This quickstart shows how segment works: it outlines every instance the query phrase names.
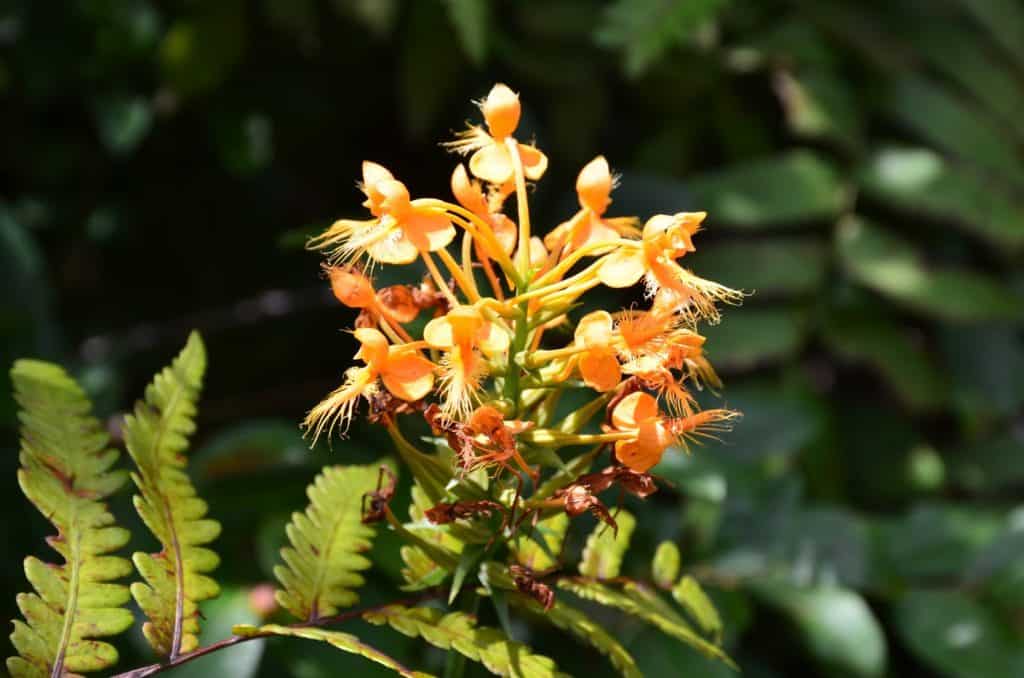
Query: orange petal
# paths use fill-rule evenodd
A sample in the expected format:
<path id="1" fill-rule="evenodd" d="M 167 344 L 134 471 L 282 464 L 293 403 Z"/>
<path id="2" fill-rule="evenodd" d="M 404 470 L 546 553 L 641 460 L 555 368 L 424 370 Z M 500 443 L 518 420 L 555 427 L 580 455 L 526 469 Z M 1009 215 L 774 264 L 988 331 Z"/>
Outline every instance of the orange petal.
<path id="1" fill-rule="evenodd" d="M 353 333 L 356 339 L 360 342 L 361 346 L 355 357 L 378 369 L 386 362 L 389 344 L 387 339 L 379 330 L 372 328 L 358 328 Z"/>
<path id="2" fill-rule="evenodd" d="M 382 203 L 386 197 L 376 188 L 378 183 L 383 181 L 394 180 L 392 173 L 381 165 L 370 161 L 363 161 L 362 170 L 363 179 L 361 189 L 368 198 L 363 204 L 375 216 L 380 216 L 382 212 Z"/>
<path id="3" fill-rule="evenodd" d="M 579 363 L 579 369 L 584 382 L 596 391 L 603 392 L 610 390 L 618 384 L 621 378 L 621 368 L 614 353 L 606 350 L 592 350 L 584 353 L 581 357 Z"/>
<path id="4" fill-rule="evenodd" d="M 511 159 L 505 146 L 499 143 L 493 143 L 479 149 L 470 157 L 469 164 L 470 171 L 474 176 L 494 184 L 502 184 L 511 179 L 514 171 Z"/>
<path id="5" fill-rule="evenodd" d="M 504 352 L 508 349 L 510 343 L 510 339 L 507 333 L 500 327 L 494 323 L 490 322 L 485 322 L 478 332 L 477 337 L 478 346 L 483 352 L 489 356 L 494 356 Z"/>
<path id="6" fill-rule="evenodd" d="M 521 107 L 518 95 L 505 85 L 498 82 L 492 89 L 482 103 L 481 108 L 490 133 L 495 139 L 500 140 L 514 132 L 518 124 L 521 113 Z"/>
<path id="7" fill-rule="evenodd" d="M 503 214 L 493 214 L 490 218 L 492 229 L 499 244 L 506 254 L 511 254 L 515 248 L 517 237 L 517 225 L 509 218 Z"/>
<path id="8" fill-rule="evenodd" d="M 395 396 L 406 401 L 414 401 L 419 400 L 427 396 L 433 388 L 434 380 L 434 365 L 416 351 L 401 347 L 392 347 L 385 369 L 381 373 L 382 380 L 386 388 Z"/>
<path id="9" fill-rule="evenodd" d="M 377 292 L 377 299 L 382 307 L 387 310 L 389 316 L 394 320 L 401 323 L 409 323 L 417 317 L 420 309 L 416 304 L 411 289 L 405 285 L 396 285 L 385 288 Z"/>
<path id="10" fill-rule="evenodd" d="M 480 216 L 486 217 L 489 213 L 487 201 L 478 183 L 470 179 L 463 165 L 459 164 L 453 172 L 451 180 L 452 192 L 456 199 L 462 206 Z"/>
<path id="11" fill-rule="evenodd" d="M 617 288 L 629 287 L 635 284 L 643 277 L 646 268 L 643 253 L 637 249 L 631 248 L 620 250 L 606 256 L 597 273 L 599 280 L 604 284 L 610 287 Z"/>
<path id="12" fill-rule="evenodd" d="M 433 348 L 446 349 L 451 348 L 455 342 L 454 333 L 451 322 L 447 316 L 443 316 L 430 320 L 424 328 L 423 335 L 424 340 Z"/>
<path id="13" fill-rule="evenodd" d="M 575 331 L 575 343 L 580 346 L 595 347 L 607 346 L 611 342 L 614 326 L 613 318 L 607 311 L 599 310 L 590 313 L 581 318 Z"/>
<path id="14" fill-rule="evenodd" d="M 375 294 L 370 280 L 356 269 L 342 266 L 326 267 L 333 294 L 341 303 L 351 308 L 366 308 L 374 303 Z"/>
<path id="15" fill-rule="evenodd" d="M 369 256 L 379 262 L 398 265 L 411 263 L 419 257 L 419 250 L 416 246 L 405 234 L 402 230 L 397 228 L 386 237 L 379 239 L 367 248 Z"/>
<path id="16" fill-rule="evenodd" d="M 622 463 L 631 469 L 638 472 L 645 472 L 661 461 L 662 451 L 655 451 L 646 449 L 637 442 L 633 441 L 618 441 L 615 445 L 615 456 Z"/>
<path id="17" fill-rule="evenodd" d="M 447 246 L 456 235 L 456 230 L 450 221 L 445 215 L 423 209 L 414 208 L 404 220 L 401 225 L 407 237 L 420 251 L 435 251 Z"/>
<path id="18" fill-rule="evenodd" d="M 653 396 L 642 391 L 638 391 L 630 394 L 621 400 L 616 406 L 612 414 L 612 426 L 619 430 L 627 430 L 636 429 L 641 422 L 657 417 L 659 413 L 657 402 Z"/>
<path id="19" fill-rule="evenodd" d="M 532 181 L 537 181 L 542 177 L 546 170 L 548 163 L 547 156 L 534 146 L 523 144 L 518 144 L 518 149 L 524 172 L 525 178 Z"/>
<path id="20" fill-rule="evenodd" d="M 580 172 L 576 184 L 576 188 L 581 206 L 589 209 L 599 216 L 605 212 L 611 201 L 610 196 L 612 189 L 612 176 L 606 159 L 602 156 L 598 156 L 584 167 Z"/>

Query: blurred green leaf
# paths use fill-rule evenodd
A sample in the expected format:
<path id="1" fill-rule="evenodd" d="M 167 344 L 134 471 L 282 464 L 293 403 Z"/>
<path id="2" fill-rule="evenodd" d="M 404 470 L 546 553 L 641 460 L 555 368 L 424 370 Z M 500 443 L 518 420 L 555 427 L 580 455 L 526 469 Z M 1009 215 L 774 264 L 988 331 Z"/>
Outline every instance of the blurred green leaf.
<path id="1" fill-rule="evenodd" d="M 849 192 L 843 184 L 835 167 L 816 154 L 801 149 L 778 156 L 759 159 L 708 174 L 693 177 L 687 185 L 696 207 L 709 213 L 709 226 L 714 227 L 720 223 L 740 228 L 751 229 L 799 225 L 804 222 L 837 218 L 848 204 Z"/>
<path id="2" fill-rule="evenodd" d="M 1016 60 L 1018 65 L 1024 66 L 1024 11 L 1019 4 L 1013 0 L 957 0 L 982 26 L 987 29 L 998 44 Z"/>
<path id="3" fill-rule="evenodd" d="M 706 246 L 698 244 L 697 251 L 686 258 L 685 263 L 699 275 L 737 289 L 753 292 L 758 300 L 767 295 L 809 295 L 817 292 L 825 279 L 828 251 L 827 247 L 820 239 L 788 236 L 765 240 L 749 241 L 737 239 L 724 242 L 715 242 Z"/>
<path id="4" fill-rule="evenodd" d="M 272 121 L 265 115 L 260 113 L 249 113 L 222 118 L 214 127 L 215 131 L 214 136 L 222 163 L 230 172 L 242 176 L 258 172 L 268 167 L 273 160 L 274 150 L 273 127 Z"/>
<path id="5" fill-rule="evenodd" d="M 473 63 L 478 66 L 484 63 L 487 56 L 489 36 L 491 30 L 490 23 L 491 5 L 489 0 L 444 0 L 453 26 L 464 51 Z"/>
<path id="6" fill-rule="evenodd" d="M 167 32 L 160 47 L 160 61 L 164 77 L 179 94 L 188 97 L 217 88 L 226 80 L 243 56 L 246 44 L 246 29 L 243 3 L 238 0 L 223 0 L 215 3 L 205 3 L 195 16 L 175 22 Z"/>
<path id="7" fill-rule="evenodd" d="M 949 387 L 944 375 L 922 346 L 917 345 L 895 321 L 881 317 L 851 313 L 834 313 L 829 316 L 822 329 L 822 337 L 829 348 L 846 360 L 867 363 L 879 372 L 901 398 L 913 408 L 927 410 L 936 409 L 948 401 Z"/>
<path id="8" fill-rule="evenodd" d="M 726 318 L 720 324 L 706 327 L 701 330 L 707 339 L 706 348 L 709 358 L 716 367 L 724 371 L 742 371 L 767 363 L 778 362 L 791 357 L 799 351 L 808 328 L 807 318 L 802 310 L 791 308 L 769 308 L 742 307 L 726 311 Z"/>
<path id="9" fill-rule="evenodd" d="M 797 135 L 813 139 L 822 139 L 836 143 L 848 148 L 858 148 L 862 140 L 862 122 L 859 108 L 846 81 L 830 71 L 819 68 L 798 71 L 778 70 L 775 75 L 774 84 L 776 94 L 782 103 L 788 126 Z"/>
<path id="10" fill-rule="evenodd" d="M 954 398 L 958 408 L 969 419 L 968 424 L 974 427 L 989 425 L 993 419 L 1011 416 L 1019 411 L 1024 402 L 1024 336 L 1009 327 L 990 325 L 966 330 L 962 328 L 949 328 L 941 334 L 941 348 L 952 377 Z"/>
<path id="11" fill-rule="evenodd" d="M 941 675 L 953 678 L 1007 678 L 1024 675 L 1024 651 L 1009 629 L 1000 624 L 992 613 L 962 593 L 933 591 L 913 591 L 899 600 L 895 608 L 896 629 L 904 642 L 912 651 Z"/>
<path id="12" fill-rule="evenodd" d="M 116 96 L 97 101 L 95 116 L 101 139 L 106 147 L 116 156 L 128 155 L 137 147 L 146 136 L 151 128 L 153 119 L 151 108 L 148 102 L 141 97 Z"/>
<path id="13" fill-rule="evenodd" d="M 877 521 L 874 529 L 876 575 L 884 579 L 888 586 L 923 585 L 952 581 L 960 577 L 981 550 L 988 546 L 1005 527 L 1005 523 L 995 514 L 953 504 L 918 504 L 902 518 Z"/>
<path id="14" fill-rule="evenodd" d="M 918 76 L 908 76 L 895 81 L 882 103 L 885 112 L 914 134 L 961 159 L 999 173 L 1019 184 L 1024 183 L 1024 165 L 1011 144 L 1006 143 L 1006 135 L 983 114 L 935 83 Z"/>
<path id="15" fill-rule="evenodd" d="M 346 14 L 356 19 L 373 33 L 376 37 L 380 38 L 390 35 L 393 31 L 398 18 L 399 6 L 398 0 L 333 0 L 332 3 L 339 13 Z"/>
<path id="16" fill-rule="evenodd" d="M 1024 249 L 1024 208 L 1013 194 L 997 183 L 967 167 L 953 164 L 930 149 L 888 148 L 875 153 L 857 174 L 866 194 L 913 214 L 945 222 L 953 222 L 974 233 L 996 246 L 1012 253 Z"/>
<path id="17" fill-rule="evenodd" d="M 855 592 L 837 588 L 803 589 L 784 584 L 764 581 L 757 583 L 752 589 L 758 596 L 784 613 L 793 623 L 812 656 L 825 668 L 843 675 L 862 677 L 882 676 L 886 671 L 887 647 L 881 625 L 863 598 Z"/>
<path id="18" fill-rule="evenodd" d="M 729 0 L 618 0 L 605 9 L 604 20 L 595 33 L 595 39 L 599 44 L 620 49 L 625 53 L 624 67 L 628 76 L 635 77 L 641 75 L 670 49 L 681 44 L 690 37 L 703 25 L 713 20 L 726 5 Z"/>
<path id="19" fill-rule="evenodd" d="M 837 251 L 844 268 L 858 282 L 913 309 L 948 321 L 971 322 L 999 319 L 1020 319 L 1024 314 L 1024 299 L 996 281 L 977 273 L 953 269 L 927 268 L 911 244 L 900 237 L 858 218 L 851 218 L 841 223 L 837 235 Z"/>
<path id="20" fill-rule="evenodd" d="M 262 472 L 272 472 L 283 467 L 301 467 L 316 468 L 322 463 L 304 441 L 296 424 L 284 420 L 268 419 L 242 422 L 217 434 L 192 455 L 192 465 L 196 477 L 205 481 L 231 476 Z"/>
<path id="21" fill-rule="evenodd" d="M 410 11 L 415 28 L 400 46 L 401 65 L 400 76 L 403 98 L 409 104 L 402 107 L 401 114 L 408 132 L 412 137 L 421 137 L 432 128 L 458 82 L 461 62 L 455 41 L 449 40 L 438 40 L 437 36 L 442 35 L 450 30 L 441 6 L 433 2 L 412 3 Z"/>
<path id="22" fill-rule="evenodd" d="M 955 450 L 951 455 L 950 461 L 953 479 L 957 485 L 973 493 L 988 493 L 1011 492 L 1024 486 L 1024 466 L 1020 463 L 1024 455 L 1024 440 L 1020 434 L 1008 432 L 992 438 L 979 441 Z"/>
<path id="23" fill-rule="evenodd" d="M 679 573 L 680 563 L 680 552 L 678 546 L 672 541 L 662 541 L 657 548 L 652 563 L 652 575 L 656 584 L 663 588 L 671 588 Z"/>
<path id="24" fill-rule="evenodd" d="M 264 651 L 265 640 L 255 640 L 209 654 L 174 669 L 174 673 L 185 678 L 206 678 L 212 676 L 239 678 L 249 678 L 258 672 Z M 202 611 L 204 622 L 199 641 L 201 647 L 232 636 L 232 626 L 239 624 L 258 624 L 262 621 L 250 602 L 251 591 L 242 587 L 222 591 L 220 596 L 203 604 Z"/>

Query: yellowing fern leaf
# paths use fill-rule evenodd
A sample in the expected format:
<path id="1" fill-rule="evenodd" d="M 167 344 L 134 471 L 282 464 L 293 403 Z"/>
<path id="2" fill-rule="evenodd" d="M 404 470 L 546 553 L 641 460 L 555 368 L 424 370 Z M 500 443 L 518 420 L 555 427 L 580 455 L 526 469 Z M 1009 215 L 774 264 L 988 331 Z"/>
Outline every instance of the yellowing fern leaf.
<path id="1" fill-rule="evenodd" d="M 629 545 L 636 523 L 635 519 L 628 511 L 620 510 L 614 516 L 619 528 L 615 531 L 603 523 L 598 523 L 588 538 L 579 565 L 579 571 L 583 576 L 598 579 L 611 579 L 617 577 L 620 571 L 623 557 Z"/>
<path id="2" fill-rule="evenodd" d="M 501 631 L 494 628 L 477 626 L 475 619 L 466 613 L 456 612 L 445 613 L 435 608 L 392 605 L 362 615 L 368 622 L 380 625 L 387 624 L 408 637 L 421 637 L 429 643 L 441 649 L 453 649 L 469 659 L 480 662 L 495 675 L 523 678 L 542 678 L 566 675 L 557 671 L 554 661 L 546 657 L 532 653 L 527 646 L 510 639 Z"/>
<path id="3" fill-rule="evenodd" d="M 186 472 L 188 437 L 195 430 L 194 419 L 206 363 L 205 349 L 199 335 L 193 332 L 181 352 L 170 365 L 158 374 L 147 388 L 144 400 L 137 402 L 133 414 L 125 419 L 125 443 L 138 469 L 131 475 L 140 492 L 134 498 L 135 507 L 143 521 L 160 542 L 162 550 L 155 554 L 135 553 L 132 560 L 146 583 L 135 582 L 130 591 L 148 619 L 143 628 L 144 635 L 157 652 L 172 658 L 196 648 L 199 629 L 199 602 L 216 596 L 220 592 L 217 583 L 206 575 L 220 564 L 216 553 L 205 547 L 220 534 L 220 524 L 206 517 L 207 505 L 197 494 Z"/>
<path id="4" fill-rule="evenodd" d="M 93 639 L 118 634 L 132 625 L 132 613 L 122 607 L 129 599 L 127 586 L 110 582 L 131 573 L 129 561 L 109 554 L 127 544 L 129 533 L 116 525 L 103 500 L 114 492 L 127 480 L 123 472 L 110 470 L 120 454 L 107 446 L 108 438 L 100 423 L 90 415 L 90 405 L 83 391 L 60 367 L 39 361 L 17 360 L 11 372 L 16 399 L 20 407 L 21 437 L 19 483 L 25 495 L 59 531 L 47 541 L 65 561 L 60 565 L 49 564 L 31 556 L 25 560 L 25 572 L 36 592 L 19 594 L 17 603 L 27 623 L 15 620 L 11 641 L 20 656 L 7 658 L 7 668 L 15 678 L 57 676 L 104 669 L 117 662 L 118 655 L 113 645 Z"/>
<path id="5" fill-rule="evenodd" d="M 359 601 L 354 590 L 365 582 L 358 572 L 370 567 L 370 561 L 360 554 L 370 549 L 374 528 L 361 524 L 363 495 L 376 488 L 381 464 L 365 466 L 337 466 L 324 468 L 307 490 L 310 504 L 304 513 L 295 513 L 286 529 L 290 544 L 280 551 L 285 564 L 275 567 L 274 574 L 285 589 L 276 592 L 277 601 L 299 619 L 309 620 L 334 615 L 340 607 L 348 607 Z"/>
<path id="6" fill-rule="evenodd" d="M 395 671 L 406 678 L 431 678 L 430 674 L 411 670 L 377 649 L 364 643 L 355 636 L 347 633 L 316 628 L 274 625 L 266 625 L 259 627 L 243 625 L 233 627 L 233 633 L 240 636 L 280 636 L 301 638 L 325 642 L 338 649 L 362 656 Z"/>
<path id="7" fill-rule="evenodd" d="M 636 585 L 627 585 L 624 591 L 616 590 L 600 582 L 566 578 L 559 580 L 558 587 L 569 591 L 582 599 L 589 600 L 611 607 L 636 617 L 657 628 L 664 633 L 696 649 L 709 657 L 721 660 L 731 666 L 736 667 L 726 653 L 718 646 L 704 638 L 698 633 L 662 599 L 650 590 Z"/>

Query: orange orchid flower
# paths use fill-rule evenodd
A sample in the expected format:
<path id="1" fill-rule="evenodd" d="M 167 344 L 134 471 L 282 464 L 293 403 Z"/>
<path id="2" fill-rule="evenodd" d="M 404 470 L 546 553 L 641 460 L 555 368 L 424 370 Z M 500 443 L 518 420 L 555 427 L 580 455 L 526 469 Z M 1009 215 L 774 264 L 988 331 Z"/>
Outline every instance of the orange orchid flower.
<path id="1" fill-rule="evenodd" d="M 497 83 L 480 105 L 488 130 L 478 126 L 471 126 L 454 141 L 446 144 L 451 150 L 462 153 L 472 152 L 469 162 L 470 172 L 475 176 L 492 184 L 500 185 L 509 183 L 514 175 L 514 162 L 506 139 L 510 138 L 518 125 L 521 114 L 521 107 L 518 95 L 505 85 Z M 534 146 L 513 141 L 522 163 L 525 177 L 535 182 L 545 173 L 548 161 L 546 156 Z"/>
<path id="2" fill-rule="evenodd" d="M 661 294 L 663 302 L 692 316 L 717 321 L 719 317 L 714 302 L 738 303 L 742 299 L 743 293 L 699 277 L 678 265 L 677 259 L 695 250 L 692 239 L 706 216 L 704 212 L 674 214 L 673 216 L 657 215 L 648 220 L 643 228 L 642 239 L 631 246 L 622 243 L 619 250 L 605 256 L 597 271 L 598 279 L 607 286 L 615 288 L 631 287 L 643 278 L 651 295 Z"/>
<path id="3" fill-rule="evenodd" d="M 388 392 L 400 399 L 411 402 L 422 399 L 430 393 L 433 387 L 435 366 L 412 345 L 390 345 L 386 337 L 378 330 L 371 328 L 359 328 L 353 332 L 361 346 L 354 358 L 364 361 L 365 366 L 350 368 L 346 373 L 344 383 L 308 412 L 303 424 L 305 429 L 313 432 L 313 443 L 326 431 L 329 435 L 339 425 L 344 431 L 352 416 L 359 397 L 372 395 L 376 390 L 378 377 Z"/>
<path id="4" fill-rule="evenodd" d="M 408 323 L 416 318 L 420 309 L 416 304 L 411 291 L 405 285 L 396 285 L 378 290 L 374 289 L 371 278 L 351 266 L 325 266 L 334 296 L 345 306 L 360 309 L 376 322 L 381 317 L 397 323 Z"/>
<path id="5" fill-rule="evenodd" d="M 441 364 L 442 380 L 444 395 L 442 410 L 447 416 L 465 417 L 471 410 L 482 379 L 487 375 L 487 363 L 484 357 L 493 358 L 507 351 L 510 341 L 508 334 L 501 328 L 484 317 L 478 309 L 472 306 L 459 306 L 452 309 L 445 315 L 431 320 L 424 328 L 423 336 L 428 346 L 445 351 Z"/>
<path id="6" fill-rule="evenodd" d="M 575 331 L 574 341 L 577 347 L 585 348 L 575 358 L 584 383 L 595 390 L 602 392 L 609 391 L 619 383 L 622 373 L 617 356 L 617 351 L 614 345 L 615 334 L 613 317 L 606 311 L 595 311 L 581 318 Z"/>
<path id="7" fill-rule="evenodd" d="M 607 161 L 603 156 L 598 156 L 584 167 L 579 173 L 576 184 L 576 189 L 581 209 L 569 220 L 558 226 L 545 236 L 545 245 L 552 251 L 574 251 L 583 247 L 606 242 L 615 242 L 619 237 L 626 236 L 635 237 L 640 235 L 636 219 L 631 217 L 619 218 L 605 218 L 604 215 L 611 201 L 610 193 L 616 185 Z"/>
<path id="8" fill-rule="evenodd" d="M 500 212 L 501 203 L 494 200 L 489 200 L 485 195 L 479 183 L 470 179 L 463 165 L 459 164 L 452 173 L 451 186 L 453 194 L 458 202 L 490 225 L 497 241 L 506 254 L 511 254 L 515 247 L 517 236 L 517 228 L 515 223 L 508 217 Z M 487 243 L 476 241 L 478 252 L 482 252 L 492 259 L 496 258 L 493 253 L 487 251 Z"/>
<path id="9" fill-rule="evenodd" d="M 677 436 L 672 430 L 669 420 L 662 416 L 655 398 L 641 390 L 630 394 L 621 400 L 615 407 L 612 413 L 612 426 L 615 431 L 634 433 L 632 438 L 615 442 L 615 457 L 632 470 L 645 472 L 660 462 L 662 455 L 667 448 L 676 442 Z"/>
<path id="10" fill-rule="evenodd" d="M 406 264 L 415 261 L 421 252 L 431 252 L 446 247 L 455 236 L 456 231 L 448 217 L 436 208 L 414 206 L 411 202 L 409 192 L 403 183 L 393 178 L 390 172 L 378 164 L 367 161 L 363 163 L 363 182 L 359 185 L 367 198 L 364 204 L 376 218 L 372 220 L 338 220 L 327 231 L 310 242 L 312 248 L 330 250 L 329 259 L 334 262 L 343 262 L 358 259 L 365 255 L 376 262 L 392 264 Z"/>

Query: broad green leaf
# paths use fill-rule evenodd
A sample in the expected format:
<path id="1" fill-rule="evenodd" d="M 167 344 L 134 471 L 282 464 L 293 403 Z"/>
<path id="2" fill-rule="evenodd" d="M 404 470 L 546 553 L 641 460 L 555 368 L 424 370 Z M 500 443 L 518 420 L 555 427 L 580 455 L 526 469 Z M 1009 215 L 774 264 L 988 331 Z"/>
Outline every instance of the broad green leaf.
<path id="1" fill-rule="evenodd" d="M 866 194 L 910 213 L 942 221 L 955 223 L 991 243 L 1012 253 L 1024 249 L 1024 209 L 1011 190 L 966 166 L 955 165 L 929 149 L 889 148 L 875 153 L 857 174 Z"/>
<path id="2" fill-rule="evenodd" d="M 951 591 L 913 591 L 900 599 L 895 607 L 895 628 L 902 640 L 914 654 L 939 674 L 953 678 L 977 678 L 981 676 L 1016 676 L 1024 674 L 1024 650 L 1013 631 L 1001 625 L 991 612 L 962 593 Z"/>
<path id="3" fill-rule="evenodd" d="M 492 6 L 488 0 L 444 0 L 447 7 L 450 19 L 464 51 L 473 63 L 479 66 L 485 61 L 488 51 L 489 34 L 491 33 L 490 17 Z"/>
<path id="4" fill-rule="evenodd" d="M 834 314 L 829 317 L 823 328 L 822 336 L 826 344 L 843 359 L 866 363 L 878 371 L 904 401 L 915 409 L 933 410 L 948 402 L 949 384 L 944 375 L 929 354 L 913 342 L 907 331 L 884 317 L 860 316 L 852 313 L 843 315 Z"/>
<path id="5" fill-rule="evenodd" d="M 635 77 L 641 75 L 669 50 L 682 44 L 702 27 L 712 21 L 727 4 L 729 0 L 692 0 L 684 3 L 673 0 L 618 0 L 605 9 L 604 20 L 595 33 L 595 38 L 600 45 L 621 49 L 625 54 L 624 68 L 628 76 Z"/>
<path id="6" fill-rule="evenodd" d="M 220 557 L 206 546 L 220 534 L 220 524 L 206 517 L 207 504 L 198 497 L 186 471 L 188 438 L 195 430 L 194 418 L 206 364 L 205 349 L 199 335 L 193 331 L 184 348 L 171 365 L 158 374 L 146 389 L 145 399 L 137 402 L 133 413 L 125 418 L 124 430 L 125 444 L 138 470 L 131 475 L 140 493 L 134 496 L 134 505 L 143 521 L 159 542 L 162 550 L 153 554 L 138 552 L 133 555 L 135 566 L 145 581 L 132 584 L 130 591 L 148 619 L 143 628 L 144 636 L 159 654 L 172 657 L 195 649 L 200 625 L 199 602 L 219 595 L 218 583 L 206 575 L 218 566 Z"/>
<path id="7" fill-rule="evenodd" d="M 981 274 L 963 270 L 927 267 L 910 243 L 880 227 L 857 218 L 850 218 L 839 226 L 836 244 L 839 258 L 845 269 L 856 281 L 919 312 L 953 322 L 977 322 L 1000 319 L 1018 319 L 1024 316 L 1024 299 L 996 281 Z"/>
<path id="8" fill-rule="evenodd" d="M 311 454 L 298 429 L 293 422 L 275 419 L 257 419 L 242 422 L 215 435 L 192 455 L 192 464 L 196 477 L 205 481 L 257 473 L 271 474 L 289 468 L 307 468 L 316 463 L 316 456 Z"/>
<path id="9" fill-rule="evenodd" d="M 152 110 L 149 103 L 141 97 L 113 97 L 99 100 L 96 106 L 95 116 L 101 139 L 106 147 L 115 155 L 122 156 L 130 154 L 146 136 L 152 125 Z"/>
<path id="10" fill-rule="evenodd" d="M 133 624 L 132 613 L 123 606 L 130 600 L 127 586 L 112 582 L 131 573 L 129 561 L 111 554 L 128 543 L 129 533 L 116 525 L 104 500 L 126 483 L 124 471 L 111 470 L 120 455 L 108 446 L 109 438 L 100 422 L 91 413 L 91 406 L 83 390 L 57 365 L 33 360 L 18 360 L 11 369 L 14 397 L 20 408 L 21 444 L 18 482 L 24 494 L 58 531 L 46 541 L 62 557 L 62 564 L 49 564 L 31 556 L 24 560 L 24 572 L 36 592 L 18 594 L 17 603 L 26 621 L 15 620 L 11 641 L 19 655 L 8 658 L 6 664 L 13 677 L 60 676 L 106 669 L 118 661 L 118 653 L 111 644 L 94 639 L 121 633 Z"/>
<path id="11" fill-rule="evenodd" d="M 562 512 L 540 521 L 534 526 L 523 525 L 510 543 L 510 547 L 518 563 L 535 571 L 544 571 L 556 566 L 570 522 L 567 513 Z"/>
<path id="12" fill-rule="evenodd" d="M 286 530 L 290 544 L 280 550 L 284 564 L 274 568 L 274 574 L 283 587 L 276 595 L 278 602 L 301 621 L 336 615 L 339 608 L 353 606 L 359 599 L 355 591 L 365 582 L 359 572 L 370 568 L 371 562 L 362 554 L 370 549 L 375 529 L 362 523 L 363 495 L 376 489 L 381 472 L 380 463 L 363 466 L 327 466 L 306 491 L 311 502 L 304 513 L 294 513 Z"/>
<path id="13" fill-rule="evenodd" d="M 965 417 L 967 425 L 973 428 L 990 428 L 993 421 L 1012 417 L 1024 404 L 1024 337 L 1011 326 L 990 324 L 985 326 L 966 328 L 947 328 L 941 334 L 942 353 L 952 377 L 954 400 L 958 409 Z"/>
<path id="14" fill-rule="evenodd" d="M 919 76 L 907 76 L 895 82 L 882 102 L 886 113 L 917 136 L 960 159 L 998 173 L 1019 184 L 1024 181 L 1024 165 L 1011 144 L 1006 143 L 1005 133 L 999 129 L 983 114 L 945 89 Z"/>
<path id="15" fill-rule="evenodd" d="M 348 633 L 312 627 L 300 627 L 271 624 L 261 626 L 239 625 L 235 626 L 233 632 L 237 635 L 249 637 L 259 637 L 274 636 L 298 638 L 324 642 L 340 650 L 361 656 L 393 670 L 406 678 L 429 678 L 429 674 L 411 670 L 375 648 L 364 643 L 356 636 Z"/>
<path id="16" fill-rule="evenodd" d="M 671 588 L 679 573 L 681 558 L 679 548 L 673 541 L 663 541 L 657 547 L 652 564 L 652 572 L 655 583 L 662 588 Z"/>
<path id="17" fill-rule="evenodd" d="M 726 168 L 713 173 L 692 177 L 687 186 L 692 195 L 695 208 L 709 212 L 708 223 L 712 229 L 720 224 L 746 229 L 796 226 L 809 221 L 833 220 L 843 212 L 849 201 L 849 193 L 834 166 L 818 155 L 803 149 L 777 156 L 762 158 Z"/>
<path id="18" fill-rule="evenodd" d="M 613 514 L 619 529 L 614 530 L 603 522 L 598 522 L 589 536 L 582 554 L 578 570 L 582 576 L 598 579 L 613 579 L 619 575 L 623 557 L 628 548 L 632 534 L 636 526 L 636 521 L 632 514 L 624 510 L 620 510 Z"/>
<path id="19" fill-rule="evenodd" d="M 619 591 L 598 582 L 564 578 L 558 581 L 558 588 L 566 590 L 583 599 L 593 601 L 636 617 L 657 628 L 667 635 L 694 648 L 706 656 L 715 658 L 732 665 L 731 660 L 720 647 L 702 637 L 666 603 L 651 592 L 637 588 L 631 591 Z"/>
<path id="20" fill-rule="evenodd" d="M 422 638 L 433 646 L 446 650 L 452 649 L 469 659 L 481 663 L 494 674 L 505 676 L 520 676 L 527 678 L 550 676 L 562 676 L 551 659 L 532 653 L 528 647 L 510 639 L 501 631 L 494 628 L 478 626 L 474 618 L 462 612 L 445 613 L 434 608 L 392 605 L 364 614 L 364 618 L 369 622 L 378 625 L 387 624 L 404 635 Z"/>
<path id="21" fill-rule="evenodd" d="M 730 371 L 748 370 L 763 364 L 783 361 L 798 353 L 804 341 L 808 327 L 807 314 L 796 308 L 763 308 L 746 306 L 726 310 L 723 322 L 702 328 L 701 333 L 708 339 L 705 346 L 710 361 L 719 369 Z"/>
<path id="22" fill-rule="evenodd" d="M 957 0 L 961 5 L 983 26 L 989 31 L 996 42 L 1016 60 L 1018 66 L 1024 66 L 1024 11 L 1019 4 L 1013 0 Z"/>
<path id="23" fill-rule="evenodd" d="M 827 264 L 828 248 L 826 243 L 816 238 L 792 237 L 777 237 L 768 240 L 752 241 L 738 239 L 705 246 L 699 243 L 696 252 L 686 257 L 683 262 L 700 276 L 734 288 L 754 293 L 759 301 L 766 296 L 809 295 L 816 293 L 824 282 Z"/>
<path id="24" fill-rule="evenodd" d="M 788 125 L 795 134 L 812 139 L 823 139 L 837 143 L 848 148 L 856 148 L 860 145 L 863 132 L 861 114 L 850 87 L 844 80 L 829 70 L 821 68 L 807 68 L 793 72 L 781 69 L 776 72 L 774 82 L 776 94 L 782 103 Z"/>
<path id="25" fill-rule="evenodd" d="M 702 632 L 720 641 L 723 628 L 723 622 L 712 602 L 698 582 L 692 576 L 685 576 L 672 588 L 672 595 L 675 601 L 684 608 L 697 623 Z"/>
<path id="26" fill-rule="evenodd" d="M 754 592 L 768 603 L 780 609 L 791 620 L 811 655 L 826 669 L 841 675 L 872 678 L 886 674 L 887 648 L 881 625 L 862 597 L 854 592 L 838 588 L 821 588 L 805 589 L 786 584 L 765 581 L 753 587 Z"/>
<path id="27" fill-rule="evenodd" d="M 1010 431 L 997 436 L 970 444 L 959 450 L 950 460 L 954 482 L 971 493 L 983 493 L 996 494 L 1002 492 L 1009 493 L 1024 484 L 1024 466 L 1019 462 L 1024 456 L 1024 440 Z"/>

